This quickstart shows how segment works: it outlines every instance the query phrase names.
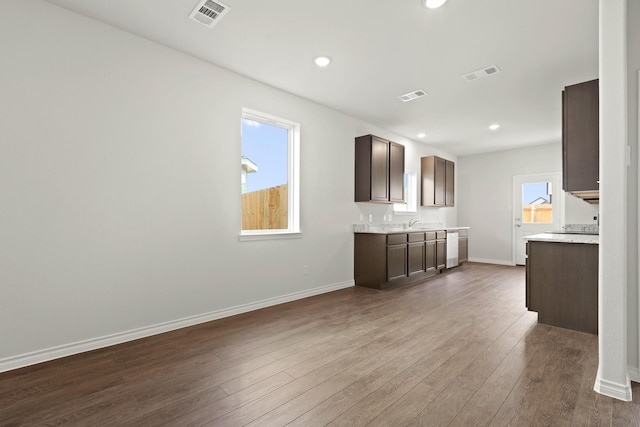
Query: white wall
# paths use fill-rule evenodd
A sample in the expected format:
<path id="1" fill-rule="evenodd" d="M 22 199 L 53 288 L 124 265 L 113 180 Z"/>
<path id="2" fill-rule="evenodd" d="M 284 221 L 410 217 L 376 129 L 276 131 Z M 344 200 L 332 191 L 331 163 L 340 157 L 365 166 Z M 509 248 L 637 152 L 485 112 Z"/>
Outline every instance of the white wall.
<path id="1" fill-rule="evenodd" d="M 627 25 L 637 25 L 627 14 L 627 0 L 600 0 L 599 36 L 600 114 L 600 182 L 601 220 L 599 254 L 599 287 L 598 291 L 599 309 L 599 364 L 594 389 L 603 394 L 625 400 L 632 400 L 627 360 L 628 352 L 628 315 L 629 305 L 627 297 L 628 284 L 628 250 L 629 224 L 638 220 L 630 214 L 628 190 L 630 186 L 627 163 L 628 124 L 627 45 Z"/>
<path id="2" fill-rule="evenodd" d="M 628 219 L 629 217 L 627 246 L 628 256 L 628 270 L 627 275 L 628 285 L 627 296 L 628 310 L 627 314 L 628 324 L 628 363 L 633 381 L 640 381 L 639 329 L 638 302 L 638 266 L 639 262 L 638 243 L 638 204 L 639 200 L 638 171 L 639 146 L 638 142 L 639 110 L 638 106 L 639 98 L 639 88 L 638 83 L 640 67 L 640 26 L 636 23 L 640 22 L 640 1 L 627 1 L 627 44 L 628 126 L 628 144 L 631 148 L 631 164 L 628 170 Z"/>
<path id="3" fill-rule="evenodd" d="M 55 355 L 80 349 L 72 344 L 89 339 L 84 348 L 106 343 L 95 338 L 292 294 L 353 284 L 353 223 L 359 220 L 360 210 L 353 200 L 354 137 L 371 132 L 406 144 L 408 157 L 431 154 L 428 147 L 395 136 L 369 124 L 81 16 L 45 2 L 5 0 L 0 18 L 0 195 L 0 366 L 25 364 L 24 354 L 32 352 L 31 363 L 47 357 L 47 349 L 63 346 Z M 240 118 L 242 106 L 301 122 L 301 225 L 304 237 L 298 239 L 240 242 Z M 448 208 L 444 221 L 455 221 L 456 208 Z M 309 266 L 309 275 L 303 275 L 304 264 Z"/>
<path id="4" fill-rule="evenodd" d="M 513 190 L 513 175 L 558 172 L 562 173 L 562 161 L 561 144 L 557 143 L 458 157 L 458 221 L 460 225 L 467 225 L 471 227 L 469 239 L 469 257 L 473 260 L 491 261 L 508 264 L 512 264 L 513 226 Z M 598 214 L 598 207 L 566 194 L 562 192 L 565 208 L 565 223 L 595 223 L 593 217 Z"/>

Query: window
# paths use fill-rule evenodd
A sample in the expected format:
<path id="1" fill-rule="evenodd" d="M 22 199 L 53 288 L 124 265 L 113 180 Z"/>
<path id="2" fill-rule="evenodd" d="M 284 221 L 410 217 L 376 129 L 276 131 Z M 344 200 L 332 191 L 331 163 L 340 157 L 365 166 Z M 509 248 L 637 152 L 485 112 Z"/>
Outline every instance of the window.
<path id="1" fill-rule="evenodd" d="M 299 124 L 270 115 L 243 108 L 241 128 L 241 167 L 242 215 L 241 236 L 247 239 L 258 238 L 291 237 L 299 233 L 299 142 L 300 128 Z"/>
<path id="2" fill-rule="evenodd" d="M 417 212 L 417 172 L 410 170 L 405 170 L 404 177 L 404 199 L 406 203 L 402 204 L 394 204 L 394 213 L 411 213 L 413 214 Z"/>
<path id="3" fill-rule="evenodd" d="M 539 182 L 537 183 L 526 183 L 522 184 L 522 207 L 523 205 L 522 220 L 523 223 L 553 223 L 552 186 L 551 182 Z"/>

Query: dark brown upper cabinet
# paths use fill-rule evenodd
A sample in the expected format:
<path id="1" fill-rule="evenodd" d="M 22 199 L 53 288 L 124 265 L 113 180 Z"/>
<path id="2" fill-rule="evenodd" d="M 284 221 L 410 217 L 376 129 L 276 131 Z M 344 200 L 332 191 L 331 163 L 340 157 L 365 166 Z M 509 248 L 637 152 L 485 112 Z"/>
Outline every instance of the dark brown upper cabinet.
<path id="1" fill-rule="evenodd" d="M 454 206 L 455 163 L 451 161 L 435 156 L 421 157 L 421 206 Z"/>
<path id="2" fill-rule="evenodd" d="M 562 93 L 562 142 L 563 164 L 563 190 L 571 193 L 588 201 L 597 203 L 599 198 L 599 82 L 597 79 L 565 87 Z"/>
<path id="3" fill-rule="evenodd" d="M 372 135 L 367 135 L 355 138 L 355 202 L 404 203 L 404 146 Z"/>
<path id="4" fill-rule="evenodd" d="M 454 162 L 445 160 L 445 206 L 454 206 L 454 189 L 455 171 L 455 167 Z"/>

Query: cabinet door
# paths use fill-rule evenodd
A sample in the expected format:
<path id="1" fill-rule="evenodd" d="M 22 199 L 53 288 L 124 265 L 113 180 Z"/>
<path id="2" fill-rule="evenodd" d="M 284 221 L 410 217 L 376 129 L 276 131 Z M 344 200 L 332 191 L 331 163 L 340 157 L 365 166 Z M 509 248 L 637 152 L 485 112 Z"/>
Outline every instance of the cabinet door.
<path id="1" fill-rule="evenodd" d="M 386 274 L 386 250 L 387 244 L 385 235 L 380 234 L 354 233 L 354 277 L 356 285 L 370 287 L 380 289 L 387 279 Z"/>
<path id="2" fill-rule="evenodd" d="M 466 237 L 459 237 L 458 241 L 459 247 L 458 245 L 459 251 L 458 262 L 461 263 L 466 262 L 468 259 L 468 238 Z"/>
<path id="3" fill-rule="evenodd" d="M 421 206 L 454 206 L 455 170 L 455 163 L 436 156 L 421 157 Z"/>
<path id="4" fill-rule="evenodd" d="M 434 272 L 437 270 L 436 247 L 436 242 L 437 241 L 434 240 L 425 242 L 425 272 Z"/>
<path id="5" fill-rule="evenodd" d="M 442 270 L 446 268 L 446 240 L 436 240 L 436 266 L 437 270 Z"/>
<path id="6" fill-rule="evenodd" d="M 524 259 L 526 260 L 525 267 L 525 307 L 530 310 L 530 299 L 531 285 L 530 272 L 531 266 L 530 261 L 528 257 L 529 251 L 529 242 L 525 242 L 525 250 L 527 257 Z"/>
<path id="7" fill-rule="evenodd" d="M 434 206 L 445 206 L 445 194 L 446 166 L 446 162 L 443 158 L 436 157 L 434 167 Z"/>
<path id="8" fill-rule="evenodd" d="M 404 171 L 405 167 L 404 146 L 396 143 L 390 142 L 389 147 L 389 154 L 390 158 L 389 163 L 389 202 L 401 203 L 405 202 L 404 197 Z"/>
<path id="9" fill-rule="evenodd" d="M 563 109 L 563 142 L 562 146 L 563 152 L 563 189 L 570 192 L 577 191 L 594 191 L 599 189 L 598 183 L 599 175 L 599 90 L 598 79 L 565 87 L 562 103 Z"/>
<path id="10" fill-rule="evenodd" d="M 397 245 L 387 246 L 387 281 L 389 282 L 407 277 L 407 247 L 406 243 L 401 245 Z"/>
<path id="11" fill-rule="evenodd" d="M 435 156 L 430 156 L 426 157 L 421 157 L 421 206 L 434 206 L 434 191 L 435 187 L 434 178 L 434 168 Z"/>
<path id="12" fill-rule="evenodd" d="M 454 194 L 455 172 L 455 167 L 453 161 L 445 160 L 445 206 L 454 206 Z"/>
<path id="13" fill-rule="evenodd" d="M 408 277 L 425 271 L 425 242 L 419 242 L 415 243 L 408 243 Z"/>
<path id="14" fill-rule="evenodd" d="M 371 201 L 389 201 L 389 142 L 373 136 L 371 144 Z"/>

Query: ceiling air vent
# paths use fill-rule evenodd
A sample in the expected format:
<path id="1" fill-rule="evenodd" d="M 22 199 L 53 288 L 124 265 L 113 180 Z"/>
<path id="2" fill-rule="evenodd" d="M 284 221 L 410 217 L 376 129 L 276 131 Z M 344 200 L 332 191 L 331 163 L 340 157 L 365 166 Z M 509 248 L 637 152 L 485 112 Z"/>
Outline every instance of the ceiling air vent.
<path id="1" fill-rule="evenodd" d="M 471 72 L 462 76 L 466 81 L 473 81 L 494 74 L 498 73 L 501 71 L 498 66 L 492 65 L 487 67 Z"/>
<path id="2" fill-rule="evenodd" d="M 210 28 L 212 28 L 230 9 L 230 7 L 219 1 L 207 0 L 202 0 L 198 4 L 190 15 L 190 18 Z"/>
<path id="3" fill-rule="evenodd" d="M 424 90 L 418 90 L 402 95 L 399 97 L 403 102 L 407 102 L 424 96 L 427 94 Z"/>

